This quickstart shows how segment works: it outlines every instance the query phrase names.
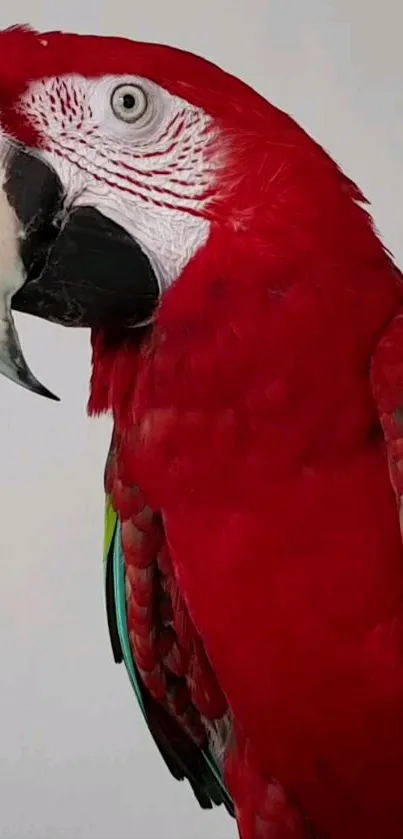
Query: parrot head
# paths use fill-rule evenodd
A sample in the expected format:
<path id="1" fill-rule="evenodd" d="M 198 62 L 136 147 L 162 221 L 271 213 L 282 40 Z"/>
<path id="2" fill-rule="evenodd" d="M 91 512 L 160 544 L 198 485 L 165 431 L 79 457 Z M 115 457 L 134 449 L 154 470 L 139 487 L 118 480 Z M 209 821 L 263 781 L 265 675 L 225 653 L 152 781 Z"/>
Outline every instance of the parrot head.
<path id="1" fill-rule="evenodd" d="M 285 252 L 292 237 L 299 237 L 299 247 L 307 247 L 314 213 L 318 228 L 326 201 L 309 200 L 329 178 L 355 199 L 363 198 L 321 148 L 290 118 L 245 84 L 204 59 L 172 47 L 107 37 L 68 34 L 59 32 L 39 33 L 23 25 L 0 31 L 0 229 L 2 252 L 0 256 L 0 372 L 27 388 L 47 396 L 53 395 L 37 381 L 23 357 L 11 310 L 28 313 L 68 326 L 98 328 L 131 327 L 147 324 L 153 320 L 162 296 L 213 238 L 222 258 L 236 261 L 240 243 L 258 258 L 261 242 L 272 257 L 281 239 Z"/>
<path id="2" fill-rule="evenodd" d="M 52 396 L 34 377 L 25 361 L 12 318 L 12 308 L 69 326 L 93 327 L 135 326 L 149 322 L 164 290 L 177 279 L 187 262 L 207 240 L 212 222 L 225 217 L 225 204 L 232 186 L 221 175 L 231 166 L 230 129 L 251 123 L 249 110 L 264 111 L 268 104 L 247 87 L 209 63 L 190 54 L 159 45 L 135 43 L 124 39 L 73 35 L 56 32 L 40 34 L 27 27 L 15 26 L 0 33 L 0 170 L 1 185 L 0 225 L 3 237 L 0 277 L 0 372 L 29 389 Z M 232 172 L 233 183 L 240 174 Z"/>

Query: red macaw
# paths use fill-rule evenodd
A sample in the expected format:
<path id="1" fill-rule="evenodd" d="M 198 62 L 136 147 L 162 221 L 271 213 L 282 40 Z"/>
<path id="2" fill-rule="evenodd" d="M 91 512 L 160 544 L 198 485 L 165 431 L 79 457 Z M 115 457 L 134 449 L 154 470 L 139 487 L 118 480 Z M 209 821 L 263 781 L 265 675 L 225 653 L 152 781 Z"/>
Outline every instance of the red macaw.
<path id="1" fill-rule="evenodd" d="M 11 308 L 73 326 L 91 327 L 94 354 L 89 413 L 113 412 L 114 432 L 106 469 L 107 506 L 105 547 L 108 618 L 116 659 L 124 659 L 149 727 L 173 775 L 188 778 L 202 806 L 223 802 L 234 811 L 242 839 L 400 839 L 403 835 L 403 561 L 401 500 L 403 489 L 403 277 L 377 235 L 361 192 L 299 125 L 243 83 L 199 57 L 165 46 L 15 27 L 0 34 L 1 257 L 0 262 L 0 371 L 31 389 L 51 396 L 27 368 L 13 323 Z"/>

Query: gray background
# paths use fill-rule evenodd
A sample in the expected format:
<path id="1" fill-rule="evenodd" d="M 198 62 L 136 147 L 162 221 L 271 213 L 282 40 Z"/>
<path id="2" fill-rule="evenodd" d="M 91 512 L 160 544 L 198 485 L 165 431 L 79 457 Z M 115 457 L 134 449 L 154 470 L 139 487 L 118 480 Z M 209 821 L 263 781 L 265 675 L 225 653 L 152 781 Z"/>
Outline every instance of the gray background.
<path id="1" fill-rule="evenodd" d="M 1 524 L 0 619 L 0 839 L 186 839 L 231 839 L 237 831 L 223 812 L 202 815 L 188 790 L 170 779 L 144 727 L 124 671 L 113 664 L 105 620 L 101 560 L 103 500 L 102 475 L 109 434 L 108 421 L 89 421 L 85 416 L 89 370 L 88 334 L 69 332 L 20 315 L 18 323 L 26 355 L 38 376 L 63 398 L 59 406 L 31 395 L 0 379 L 0 486 Z M 65 28 L 86 32 L 128 34 L 138 39 L 168 42 L 201 53 L 239 75 L 293 115 L 319 139 L 372 199 L 374 216 L 387 243 L 403 265 L 403 10 L 398 0 L 371 3 L 367 0 L 160 0 L 72 0 L 68 2 L 13 0 L 10 11 L 0 11 L 0 27 L 27 21 L 39 28 Z"/>

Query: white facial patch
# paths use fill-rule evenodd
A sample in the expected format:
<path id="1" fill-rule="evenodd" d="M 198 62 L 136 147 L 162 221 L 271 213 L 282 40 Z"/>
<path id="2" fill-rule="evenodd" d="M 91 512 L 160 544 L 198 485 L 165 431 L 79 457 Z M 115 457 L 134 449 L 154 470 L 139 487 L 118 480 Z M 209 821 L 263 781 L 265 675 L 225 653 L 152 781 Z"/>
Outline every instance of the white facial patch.
<path id="1" fill-rule="evenodd" d="M 55 169 L 67 193 L 66 209 L 86 205 L 92 206 L 127 230 L 141 246 L 151 263 L 162 290 L 174 282 L 193 255 L 208 239 L 210 223 L 202 214 L 211 197 L 217 174 L 216 158 L 210 151 L 218 136 L 211 118 L 201 110 L 174 96 L 148 80 L 136 77 L 107 77 L 100 80 L 88 80 L 80 76 L 69 76 L 32 84 L 19 105 L 35 125 L 44 139 L 45 147 L 40 156 Z M 138 85 L 145 94 L 148 108 L 136 122 L 128 123 L 116 116 L 111 105 L 114 92 L 119 85 Z"/>

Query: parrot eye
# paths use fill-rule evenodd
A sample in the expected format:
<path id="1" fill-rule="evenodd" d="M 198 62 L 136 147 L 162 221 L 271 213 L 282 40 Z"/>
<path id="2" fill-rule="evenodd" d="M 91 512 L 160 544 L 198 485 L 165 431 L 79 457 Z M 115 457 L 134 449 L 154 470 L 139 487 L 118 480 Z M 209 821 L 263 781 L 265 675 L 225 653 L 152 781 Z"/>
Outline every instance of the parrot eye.
<path id="1" fill-rule="evenodd" d="M 133 123 L 139 120 L 143 116 L 147 109 L 148 105 L 148 100 L 145 92 L 140 86 L 133 84 L 124 84 L 116 87 L 111 96 L 111 106 L 114 114 L 118 119 L 128 123 Z"/>

